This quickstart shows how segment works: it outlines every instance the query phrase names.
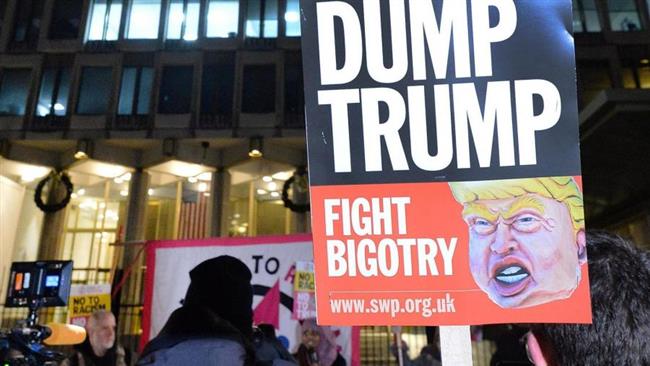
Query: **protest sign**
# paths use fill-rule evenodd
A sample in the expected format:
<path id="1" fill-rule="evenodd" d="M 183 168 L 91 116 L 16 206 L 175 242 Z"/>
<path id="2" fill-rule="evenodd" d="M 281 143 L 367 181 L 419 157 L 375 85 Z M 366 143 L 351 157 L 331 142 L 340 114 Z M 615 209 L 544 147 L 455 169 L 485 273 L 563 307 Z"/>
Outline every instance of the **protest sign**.
<path id="1" fill-rule="evenodd" d="M 94 285 L 72 285 L 68 305 L 68 323 L 84 327 L 91 314 L 100 310 L 111 312 L 111 284 L 96 284 Z"/>
<path id="2" fill-rule="evenodd" d="M 294 277 L 294 294 L 293 315 L 294 319 L 302 320 L 307 319 L 316 319 L 315 288 L 313 262 L 301 261 L 296 263 L 296 267 Z"/>
<path id="3" fill-rule="evenodd" d="M 302 1 L 302 42 L 318 323 L 344 325 L 456 325 L 525 322 L 587 323 L 591 321 L 585 245 L 585 231 L 580 169 L 571 0 L 475 0 L 315 1 Z"/>
<path id="4" fill-rule="evenodd" d="M 172 312 L 179 307 L 190 283 L 189 271 L 204 260 L 223 255 L 229 255 L 237 258 L 246 264 L 252 273 L 254 323 L 259 324 L 271 324 L 275 327 L 277 336 L 291 352 L 296 352 L 301 337 L 299 321 L 293 317 L 293 285 L 296 262 L 313 261 L 311 235 L 292 235 L 248 238 L 216 238 L 212 239 L 156 241 L 147 244 L 147 271 L 145 281 L 145 298 L 144 307 L 142 345 L 158 334 Z M 350 327 L 336 327 L 337 343 L 341 348 L 343 357 L 352 365 L 358 364 L 358 342 L 352 342 L 357 337 Z M 214 294 L 228 300 L 228 294 Z"/>

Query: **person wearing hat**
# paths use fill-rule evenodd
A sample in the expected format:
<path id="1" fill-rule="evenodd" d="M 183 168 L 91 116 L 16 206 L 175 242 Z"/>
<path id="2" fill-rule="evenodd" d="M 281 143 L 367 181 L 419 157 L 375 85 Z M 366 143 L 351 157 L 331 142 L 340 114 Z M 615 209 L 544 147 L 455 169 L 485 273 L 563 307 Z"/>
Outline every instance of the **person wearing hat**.
<path id="1" fill-rule="evenodd" d="M 137 365 L 153 365 L 157 366 L 176 365 L 214 365 L 247 366 L 255 364 L 255 356 L 252 342 L 253 320 L 252 305 L 253 293 L 251 283 L 251 272 L 243 262 L 233 257 L 224 255 L 204 261 L 190 271 L 191 282 L 182 305 L 172 313 L 159 334 L 147 344 Z"/>

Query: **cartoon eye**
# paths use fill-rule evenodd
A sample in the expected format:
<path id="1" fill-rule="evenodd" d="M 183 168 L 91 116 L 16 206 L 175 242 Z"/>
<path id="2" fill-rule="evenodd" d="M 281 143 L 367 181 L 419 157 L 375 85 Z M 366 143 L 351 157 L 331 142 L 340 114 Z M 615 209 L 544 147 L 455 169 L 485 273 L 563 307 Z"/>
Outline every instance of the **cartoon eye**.
<path id="1" fill-rule="evenodd" d="M 541 224 L 541 220 L 537 217 L 529 214 L 525 214 L 517 217 L 512 224 L 515 230 L 523 232 L 531 232 L 535 231 L 539 228 Z"/>
<path id="2" fill-rule="evenodd" d="M 486 235 L 491 233 L 494 231 L 496 226 L 491 222 L 486 219 L 478 217 L 471 220 L 471 226 L 474 232 L 475 232 L 480 235 Z"/>
<path id="3" fill-rule="evenodd" d="M 481 218 L 475 218 L 473 222 L 474 225 L 481 226 L 486 226 L 490 225 L 490 222 L 488 220 Z"/>

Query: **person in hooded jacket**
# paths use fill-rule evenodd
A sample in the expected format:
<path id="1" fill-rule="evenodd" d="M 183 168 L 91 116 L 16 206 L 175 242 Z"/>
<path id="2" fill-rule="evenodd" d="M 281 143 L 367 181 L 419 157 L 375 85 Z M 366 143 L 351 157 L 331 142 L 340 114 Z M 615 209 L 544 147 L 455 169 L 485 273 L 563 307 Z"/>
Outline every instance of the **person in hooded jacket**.
<path id="1" fill-rule="evenodd" d="M 191 281 L 182 306 L 173 312 L 158 335 L 147 344 L 137 364 L 138 366 L 204 365 L 255 366 L 255 355 L 252 340 L 252 303 L 253 295 L 251 283 L 251 272 L 243 262 L 233 257 L 224 255 L 204 261 L 190 271 Z"/>

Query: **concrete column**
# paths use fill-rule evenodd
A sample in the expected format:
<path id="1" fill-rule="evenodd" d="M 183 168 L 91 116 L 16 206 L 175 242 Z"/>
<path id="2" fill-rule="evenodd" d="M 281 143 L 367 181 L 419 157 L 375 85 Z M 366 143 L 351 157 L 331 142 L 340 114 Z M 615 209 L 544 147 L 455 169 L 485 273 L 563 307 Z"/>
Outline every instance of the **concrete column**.
<path id="1" fill-rule="evenodd" d="M 229 208 L 229 199 L 230 193 L 231 177 L 226 168 L 220 166 L 215 173 L 213 173 L 211 184 L 212 211 L 211 218 L 211 237 L 227 236 L 228 227 L 227 216 Z"/>
<path id="2" fill-rule="evenodd" d="M 303 186 L 299 181 L 303 178 L 296 174 L 301 174 L 305 167 L 298 167 L 294 175 L 295 179 L 292 185 L 292 194 L 290 198 L 294 203 L 294 204 L 301 205 L 305 204 L 309 202 L 309 192 L 308 185 Z M 310 232 L 310 217 L 309 212 L 304 213 L 292 212 L 293 232 L 302 233 Z"/>
<path id="3" fill-rule="evenodd" d="M 124 255 L 122 261 L 122 267 L 128 266 L 132 261 L 139 250 L 138 246 L 129 245 L 128 242 L 143 241 L 145 238 L 145 216 L 148 198 L 148 193 L 150 177 L 148 173 L 139 168 L 131 174 L 131 180 L 129 186 L 129 190 L 125 236 L 124 240 L 128 244 L 125 246 Z"/>
<path id="4" fill-rule="evenodd" d="M 123 319 L 122 315 L 128 314 L 131 309 L 128 306 L 142 302 L 143 282 L 142 284 L 143 274 L 140 267 L 145 263 L 145 258 L 146 252 L 142 254 L 137 262 L 134 262 L 138 253 L 143 247 L 136 242 L 145 240 L 145 216 L 148 198 L 149 183 L 150 179 L 149 175 L 140 168 L 132 173 L 129 190 L 127 213 L 123 252 L 120 268 L 124 270 L 123 275 L 127 275 L 126 270 L 133 264 L 128 278 L 124 283 L 121 289 L 120 304 L 124 308 L 120 309 L 120 335 L 127 331 L 135 326 L 129 317 Z"/>
<path id="5" fill-rule="evenodd" d="M 38 256 L 38 260 L 52 260 L 57 259 L 65 225 L 65 208 L 61 210 L 44 214 Z M 51 203 L 61 202 L 65 196 L 66 193 L 64 184 L 56 180 L 50 180 L 50 186 L 48 196 L 46 202 Z"/>

